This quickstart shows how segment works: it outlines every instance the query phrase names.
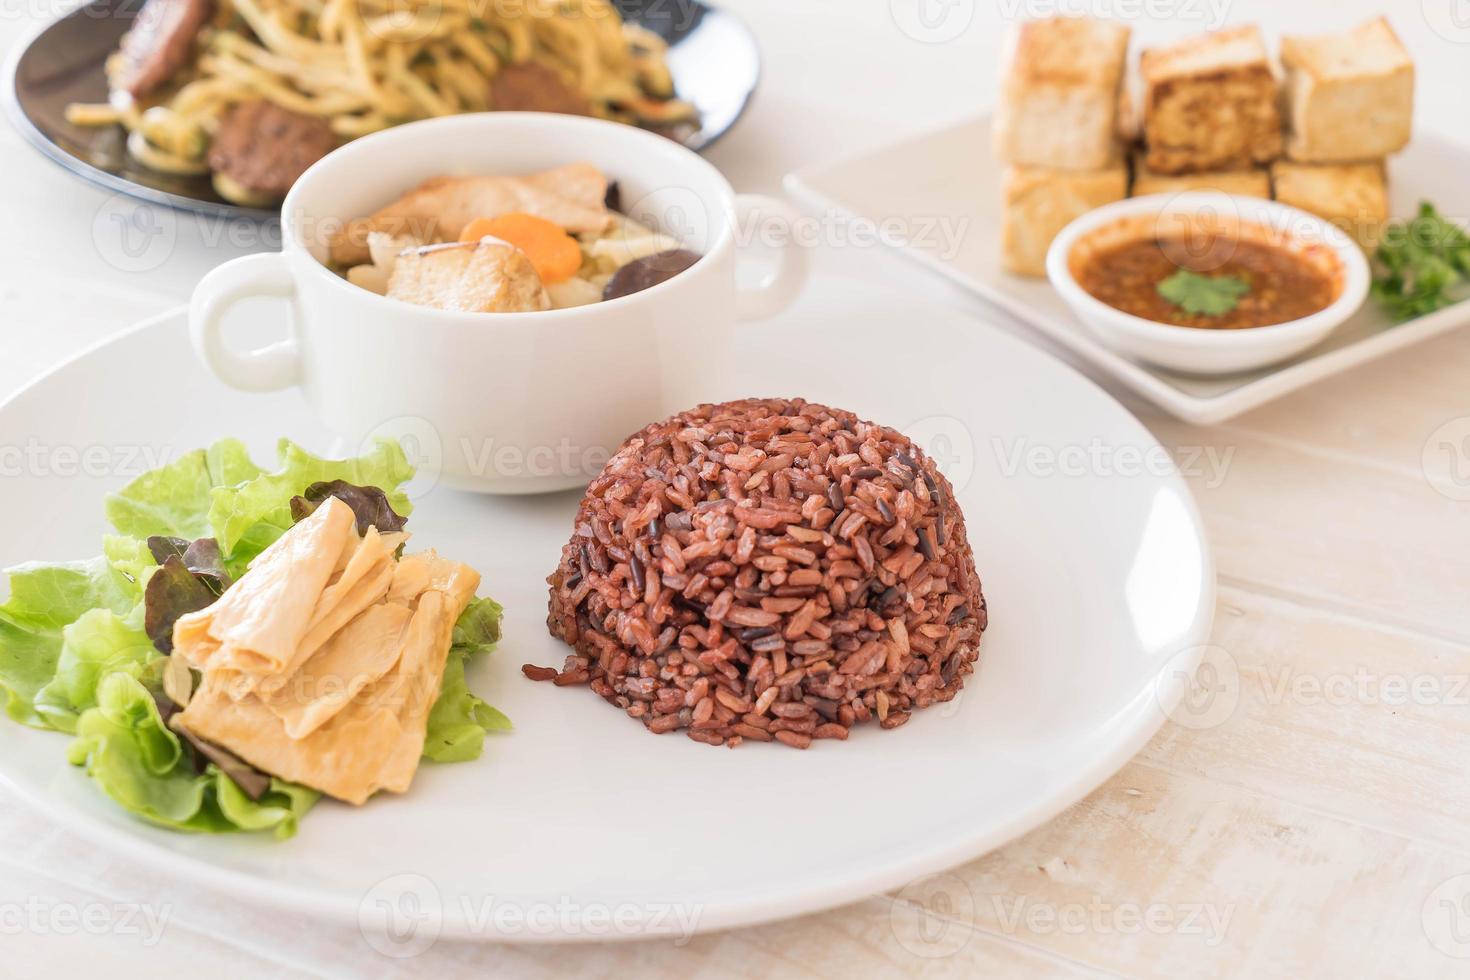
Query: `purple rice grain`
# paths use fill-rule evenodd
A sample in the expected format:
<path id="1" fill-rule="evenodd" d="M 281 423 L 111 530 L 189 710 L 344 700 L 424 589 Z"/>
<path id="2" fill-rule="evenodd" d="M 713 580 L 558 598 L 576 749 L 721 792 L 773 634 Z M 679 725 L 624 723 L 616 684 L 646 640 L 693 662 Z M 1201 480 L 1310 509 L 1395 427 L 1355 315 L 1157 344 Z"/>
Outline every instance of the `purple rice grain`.
<path id="1" fill-rule="evenodd" d="M 695 741 L 733 747 L 748 739 L 805 748 L 815 739 L 845 739 L 851 726 L 876 718 L 884 730 L 900 726 L 917 709 L 953 699 L 974 667 L 988 616 L 961 514 L 948 482 L 921 450 L 900 434 L 847 413 L 795 398 L 704 405 L 648 427 L 627 441 L 588 487 L 558 567 L 551 576 L 550 631 L 574 649 L 562 671 L 526 665 L 527 678 L 585 685 L 657 734 L 682 729 Z"/>

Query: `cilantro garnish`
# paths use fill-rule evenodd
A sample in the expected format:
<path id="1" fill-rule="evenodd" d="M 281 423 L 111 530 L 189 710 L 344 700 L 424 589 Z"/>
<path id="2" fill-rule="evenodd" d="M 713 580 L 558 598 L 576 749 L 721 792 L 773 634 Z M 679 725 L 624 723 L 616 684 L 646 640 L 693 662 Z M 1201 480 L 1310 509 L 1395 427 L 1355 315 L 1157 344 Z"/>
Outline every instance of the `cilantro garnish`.
<path id="1" fill-rule="evenodd" d="M 1249 292 L 1251 286 L 1242 279 L 1234 276 L 1207 276 L 1185 269 L 1180 269 L 1157 285 L 1157 291 L 1162 297 L 1178 306 L 1185 312 L 1192 315 L 1220 316 L 1234 309 L 1242 296 Z"/>
<path id="2" fill-rule="evenodd" d="M 1422 201 L 1417 216 L 1406 222 L 1396 222 L 1387 228 L 1375 255 L 1375 276 L 1371 292 L 1396 320 L 1403 321 L 1433 312 L 1466 297 L 1465 283 L 1470 280 L 1470 235 L 1440 215 L 1432 204 Z"/>

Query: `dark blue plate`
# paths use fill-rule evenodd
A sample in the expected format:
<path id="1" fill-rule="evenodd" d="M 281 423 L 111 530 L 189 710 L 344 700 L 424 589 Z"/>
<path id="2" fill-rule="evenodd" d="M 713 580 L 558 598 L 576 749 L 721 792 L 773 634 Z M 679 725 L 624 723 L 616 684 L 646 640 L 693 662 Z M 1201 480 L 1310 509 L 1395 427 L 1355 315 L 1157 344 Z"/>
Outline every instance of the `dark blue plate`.
<path id="1" fill-rule="evenodd" d="M 185 177 L 149 170 L 126 153 L 126 135 L 121 127 L 81 128 L 65 121 L 65 107 L 72 102 L 103 102 L 108 98 L 103 64 L 142 5 L 142 0 L 94 0 L 40 30 L 11 57 L 1 98 L 19 131 L 46 156 L 75 174 L 106 189 L 196 213 L 233 218 L 274 219 L 278 212 L 244 207 L 227 202 L 214 191 L 208 177 Z M 670 44 L 669 63 L 679 96 L 698 107 L 701 127 L 680 141 L 699 152 L 724 135 L 742 114 L 755 89 L 760 71 L 759 51 L 752 33 L 736 17 L 695 0 L 612 0 L 625 19 L 655 31 Z"/>

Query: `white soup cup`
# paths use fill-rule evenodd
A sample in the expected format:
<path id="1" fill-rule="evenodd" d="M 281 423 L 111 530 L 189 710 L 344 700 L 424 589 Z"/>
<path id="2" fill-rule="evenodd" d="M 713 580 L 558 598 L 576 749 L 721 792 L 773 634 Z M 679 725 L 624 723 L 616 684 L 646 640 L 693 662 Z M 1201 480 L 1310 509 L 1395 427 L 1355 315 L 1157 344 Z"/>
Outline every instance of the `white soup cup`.
<path id="1" fill-rule="evenodd" d="M 698 403 L 725 398 L 736 322 L 770 316 L 794 300 L 806 277 L 805 254 L 787 235 L 776 241 L 774 270 L 755 286 L 736 285 L 737 237 L 771 221 L 792 222 L 795 213 L 774 198 L 736 194 L 712 164 L 670 140 L 629 126 L 566 115 L 502 112 L 447 117 L 408 124 L 353 141 L 319 161 L 298 180 L 282 206 L 283 251 L 236 259 L 208 273 L 195 290 L 190 311 L 191 335 L 200 358 L 226 385 L 262 393 L 299 386 L 320 419 L 352 448 L 382 434 L 414 443 L 417 456 L 448 486 L 484 492 L 516 494 L 554 491 L 585 485 L 622 441 L 644 425 Z M 354 286 L 325 265 L 330 236 L 348 220 L 365 217 L 430 178 L 443 175 L 522 174 L 580 161 L 592 163 L 618 184 L 624 213 L 672 236 L 703 257 L 687 270 L 643 292 L 583 307 L 528 313 L 457 313 L 416 306 Z M 238 351 L 224 341 L 225 315 L 243 299 L 283 299 L 291 310 L 289 339 L 257 349 Z"/>

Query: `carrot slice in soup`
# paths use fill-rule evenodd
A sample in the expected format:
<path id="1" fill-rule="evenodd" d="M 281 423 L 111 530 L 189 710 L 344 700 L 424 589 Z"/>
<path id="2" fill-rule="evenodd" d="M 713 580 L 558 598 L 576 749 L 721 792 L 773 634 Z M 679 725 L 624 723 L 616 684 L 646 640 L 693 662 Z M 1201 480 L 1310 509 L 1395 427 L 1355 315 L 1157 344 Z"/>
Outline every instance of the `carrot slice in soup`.
<path id="1" fill-rule="evenodd" d="M 560 226 L 548 220 L 530 214 L 515 212 L 489 218 L 481 218 L 471 222 L 460 235 L 462 241 L 477 241 L 486 236 L 495 237 L 514 245 L 526 254 L 544 283 L 551 284 L 563 282 L 575 275 L 582 263 L 582 252 L 578 242 Z"/>

